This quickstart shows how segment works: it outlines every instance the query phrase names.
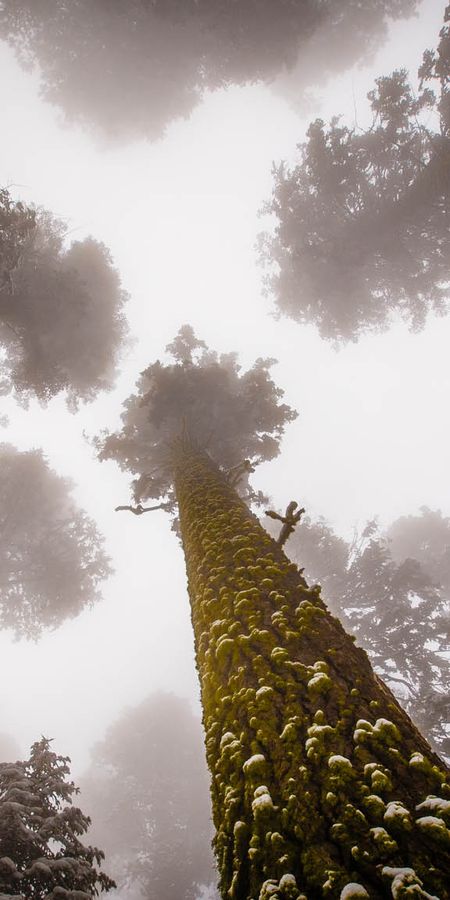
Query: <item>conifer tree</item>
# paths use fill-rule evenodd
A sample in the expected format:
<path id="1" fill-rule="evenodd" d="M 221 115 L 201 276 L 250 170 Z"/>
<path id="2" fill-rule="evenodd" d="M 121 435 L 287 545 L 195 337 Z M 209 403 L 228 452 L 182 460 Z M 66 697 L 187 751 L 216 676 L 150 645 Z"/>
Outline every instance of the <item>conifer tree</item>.
<path id="1" fill-rule="evenodd" d="M 259 360 L 251 371 L 241 373 L 233 356 L 217 358 L 185 327 L 170 347 L 175 360 L 167 366 L 158 361 L 141 374 L 138 393 L 126 401 L 122 432 L 99 439 L 100 458 L 112 458 L 135 475 L 135 500 L 151 498 L 178 504 L 179 526 L 185 554 L 211 784 L 216 851 L 222 897 L 237 900 L 408 897 L 449 899 L 450 841 L 450 789 L 447 770 L 373 671 L 366 655 L 327 610 L 317 586 L 309 587 L 298 567 L 287 559 L 280 544 L 269 536 L 237 491 L 240 471 L 249 471 L 250 464 L 276 456 L 284 426 L 294 416 L 268 374 L 268 361 Z"/>
<path id="2" fill-rule="evenodd" d="M 29 760 L 0 764 L 0 897 L 36 900 L 87 900 L 114 887 L 114 882 L 98 869 L 105 854 L 96 848 L 83 844 L 80 838 L 88 829 L 91 820 L 72 804 L 72 797 L 78 788 L 66 778 L 70 773 L 68 758 L 56 755 L 50 748 L 50 743 L 45 737 L 32 745 Z"/>

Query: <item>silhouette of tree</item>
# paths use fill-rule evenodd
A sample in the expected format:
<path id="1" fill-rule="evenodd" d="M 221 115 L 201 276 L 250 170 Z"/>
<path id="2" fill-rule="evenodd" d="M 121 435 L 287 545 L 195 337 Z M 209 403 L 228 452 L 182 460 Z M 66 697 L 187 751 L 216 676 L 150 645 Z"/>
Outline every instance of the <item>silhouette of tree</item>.
<path id="1" fill-rule="evenodd" d="M 412 892 L 432 891 L 447 900 L 450 848 L 445 817 L 448 813 L 450 790 L 447 771 L 380 679 L 374 674 L 366 655 L 327 611 L 317 587 L 311 587 L 261 525 L 227 478 L 227 469 L 243 456 L 255 460 L 276 456 L 284 426 L 293 416 L 291 409 L 278 403 L 281 393 L 268 377 L 267 360 L 240 374 L 235 357 L 218 357 L 197 344 L 190 358 L 151 365 L 141 376 L 138 393 L 125 402 L 122 432 L 99 439 L 100 457 L 113 459 L 141 479 L 145 474 L 151 497 L 174 496 L 178 505 L 180 531 L 185 555 L 205 727 L 207 761 L 211 772 L 215 844 L 222 895 L 232 898 L 299 898 L 303 896 L 355 898 Z"/>
<path id="2" fill-rule="evenodd" d="M 56 627 L 66 619 L 74 617 L 98 599 L 98 583 L 110 573 L 109 562 L 102 549 L 102 540 L 93 521 L 77 507 L 70 495 L 70 482 L 51 471 L 40 450 L 20 452 L 10 445 L 2 444 L 0 448 L 0 627 L 13 629 L 17 636 L 37 638 L 43 629 Z"/>
<path id="3" fill-rule="evenodd" d="M 417 97 L 408 82 L 406 70 L 376 80 L 376 87 L 368 96 L 373 114 L 373 124 L 365 133 L 341 124 L 336 116 L 327 129 L 320 118 L 309 127 L 306 142 L 299 146 L 299 163 L 291 169 L 283 163 L 274 167 L 274 189 L 266 210 L 276 215 L 275 235 L 261 235 L 261 258 L 271 268 L 265 282 L 280 312 L 302 323 L 315 323 L 323 337 L 341 340 L 355 340 L 364 331 L 385 329 L 397 311 L 416 329 L 422 327 L 429 310 L 442 314 L 448 308 L 448 283 L 450 279 L 450 207 L 449 24 L 443 26 L 437 53 L 426 52 L 420 72 L 421 88 Z M 439 85 L 440 97 L 424 85 L 430 81 Z M 431 110 L 435 113 L 437 128 L 433 131 Z M 446 7 L 446 21 L 450 21 L 450 6 Z"/>
<path id="4" fill-rule="evenodd" d="M 108 731 L 104 740 L 94 748 L 92 764 L 81 782 L 84 803 L 91 813 L 94 823 L 91 836 L 106 850 L 110 869 L 120 889 L 126 892 L 134 891 L 147 900 L 196 900 L 201 886 L 216 881 L 210 847 L 212 832 L 207 772 L 204 760 L 203 740 L 200 722 L 193 715 L 187 701 L 173 695 L 159 693 L 150 696 L 137 707 L 127 710 Z"/>
<path id="5" fill-rule="evenodd" d="M 111 388 L 114 380 L 117 355 L 125 336 L 126 328 L 122 308 L 126 298 L 106 247 L 91 238 L 64 247 L 65 225 L 43 210 L 36 211 L 13 202 L 4 190 L 0 198 L 0 272 L 7 273 L 0 282 L 0 344 L 7 355 L 0 369 L 3 379 L 0 388 L 4 393 L 13 389 L 19 398 L 26 399 L 32 394 L 45 402 L 60 391 L 67 390 L 69 404 L 74 406 L 79 399 L 92 400 L 98 391 Z"/>
<path id="6" fill-rule="evenodd" d="M 58 756 L 50 750 L 50 742 L 43 738 L 32 745 L 29 760 L 12 763 L 0 763 L 0 896 L 27 898 L 34 900 L 56 900 L 61 897 L 70 900 L 87 900 L 114 887 L 114 882 L 98 869 L 105 855 L 95 847 L 86 846 L 79 840 L 91 823 L 79 808 L 72 806 L 72 797 L 78 788 L 66 778 L 70 773 L 68 757 Z"/>
<path id="7" fill-rule="evenodd" d="M 20 60 L 27 66 L 38 64 L 42 77 L 42 90 L 46 98 L 63 109 L 68 118 L 96 126 L 110 138 L 144 136 L 159 137 L 171 120 L 189 115 L 205 91 L 236 84 L 273 79 L 278 73 L 293 66 L 306 47 L 314 39 L 314 77 L 340 69 L 368 55 L 386 34 L 387 18 L 408 15 L 416 9 L 416 0 L 280 0 L 241 0 L 238 4 L 223 0 L 155 0 L 151 3 L 140 0 L 72 0 L 69 4 L 61 0 L 3 0 L 0 12 L 0 32 L 16 49 Z M 354 40 L 347 40 L 350 27 Z"/>

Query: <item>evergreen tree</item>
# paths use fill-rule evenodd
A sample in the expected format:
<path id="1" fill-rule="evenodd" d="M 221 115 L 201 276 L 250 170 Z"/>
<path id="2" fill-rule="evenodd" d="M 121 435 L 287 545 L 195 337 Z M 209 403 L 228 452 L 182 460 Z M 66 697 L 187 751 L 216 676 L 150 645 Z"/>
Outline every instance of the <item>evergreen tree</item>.
<path id="1" fill-rule="evenodd" d="M 176 498 L 187 571 L 204 718 L 207 760 L 211 772 L 215 844 L 222 896 L 239 900 L 311 897 L 352 898 L 395 896 L 449 897 L 450 850 L 448 773 L 385 685 L 374 674 L 366 655 L 328 612 L 316 587 L 310 588 L 295 564 L 291 563 L 235 490 L 237 465 L 244 455 L 255 461 L 275 457 L 284 425 L 294 414 L 278 402 L 281 394 L 269 377 L 267 362 L 260 360 L 248 373 L 240 373 L 234 357 L 219 358 L 197 343 L 186 327 L 172 346 L 173 364 L 154 363 L 141 375 L 138 394 L 127 399 L 121 432 L 99 440 L 101 459 L 113 458 L 137 477 L 134 484 L 141 498 Z"/>
<path id="2" fill-rule="evenodd" d="M 50 748 L 50 742 L 44 738 L 32 745 L 30 759 L 13 763 L 0 763 L 0 897 L 27 900 L 87 900 L 115 886 L 114 882 L 98 869 L 105 855 L 95 847 L 87 846 L 79 839 L 90 826 L 90 820 L 79 808 L 72 806 L 72 796 L 79 790 L 66 778 L 70 773 L 69 758 L 56 755 Z"/>
<path id="3" fill-rule="evenodd" d="M 4 0 L 0 5 L 0 34 L 14 46 L 22 63 L 28 67 L 38 64 L 44 96 L 63 110 L 68 118 L 96 127 L 109 138 L 160 137 L 171 120 L 189 115 L 207 90 L 273 78 L 307 56 L 307 65 L 302 68 L 299 88 L 341 69 L 371 53 L 387 32 L 387 20 L 411 14 L 417 6 L 416 0 L 276 0 L 241 0 L 231 3 L 225 0 L 95 0 Z M 347 39 L 351 28 L 352 40 Z"/>
<path id="4" fill-rule="evenodd" d="M 426 51 L 420 71 L 420 93 L 414 93 L 405 70 L 394 71 L 391 76 L 379 78 L 368 96 L 373 114 L 372 126 L 364 132 L 341 124 L 338 117 L 333 118 L 328 129 L 320 118 L 310 125 L 305 143 L 299 145 L 300 162 L 291 169 L 284 164 L 274 167 L 273 195 L 265 210 L 276 215 L 275 234 L 261 236 L 261 257 L 271 270 L 266 281 L 280 312 L 302 323 L 315 323 L 323 337 L 341 340 L 357 339 L 363 331 L 385 329 L 397 311 L 415 328 L 423 326 L 429 310 L 442 314 L 448 309 L 448 283 L 450 279 L 450 4 L 447 9 L 437 52 Z"/>

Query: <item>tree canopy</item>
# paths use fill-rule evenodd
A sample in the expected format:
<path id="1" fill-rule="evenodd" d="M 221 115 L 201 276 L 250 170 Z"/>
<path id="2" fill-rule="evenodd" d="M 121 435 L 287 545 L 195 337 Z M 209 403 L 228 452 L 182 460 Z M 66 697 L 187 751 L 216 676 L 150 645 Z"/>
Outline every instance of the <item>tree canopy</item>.
<path id="1" fill-rule="evenodd" d="M 446 573 L 445 564 L 449 546 L 450 524 L 439 512 L 424 508 L 421 516 L 400 517 L 383 534 L 374 520 L 367 525 L 360 537 L 349 543 L 338 537 L 324 520 L 313 521 L 306 515 L 287 544 L 287 553 L 304 567 L 307 578 L 319 582 L 331 609 L 369 654 L 372 664 L 439 752 L 450 756 L 450 670 L 446 654 L 449 637 L 450 585 L 440 573 Z"/>
<path id="2" fill-rule="evenodd" d="M 34 900 L 59 900 L 64 897 L 75 900 L 87 900 L 115 886 L 114 882 L 97 868 L 104 857 L 103 852 L 94 847 L 84 845 L 80 838 L 88 829 L 91 820 L 72 804 L 72 796 L 78 791 L 73 782 L 68 781 L 70 758 L 56 755 L 50 748 L 50 743 L 45 737 L 32 745 L 29 760 L 0 764 L 0 896 L 26 898 Z"/>
<path id="3" fill-rule="evenodd" d="M 417 5 L 416 0 L 280 0 L 241 0 L 238 4 L 223 0 L 155 0 L 151 4 L 140 0 L 73 0 L 69 4 L 60 0 L 3 0 L 0 10 L 0 34 L 15 47 L 24 65 L 38 64 L 42 77 L 42 90 L 45 97 L 64 110 L 67 117 L 95 126 L 110 137 L 160 136 L 170 120 L 189 115 L 204 91 L 251 81 L 271 79 L 284 69 L 292 67 L 310 41 L 324 31 L 325 39 L 315 45 L 315 55 L 321 62 L 316 71 L 342 68 L 369 53 L 385 34 L 387 18 L 409 15 Z M 354 38 L 348 42 L 349 28 Z"/>
<path id="4" fill-rule="evenodd" d="M 55 628 L 68 618 L 76 617 L 86 606 L 92 605 L 99 597 L 98 585 L 110 572 L 109 562 L 102 548 L 102 540 L 93 521 L 79 509 L 70 494 L 70 482 L 54 473 L 39 450 L 20 452 L 8 444 L 0 444 L 0 627 L 13 629 L 16 635 L 37 638 L 44 628 Z"/>
<path id="5" fill-rule="evenodd" d="M 394 71 L 390 76 L 379 78 L 368 96 L 373 116 L 372 126 L 365 131 L 342 124 L 336 116 L 327 128 L 320 118 L 310 125 L 306 141 L 298 146 L 299 162 L 291 169 L 284 162 L 274 167 L 273 195 L 265 210 L 276 215 L 275 233 L 261 235 L 261 257 L 270 270 L 265 283 L 280 312 L 301 323 L 315 324 L 324 338 L 353 341 L 364 331 L 385 329 L 395 313 L 400 313 L 413 328 L 422 328 L 428 312 L 444 313 L 448 307 L 448 284 L 450 280 L 450 118 L 449 111 L 450 9 L 448 5 L 437 51 L 426 51 L 419 73 L 421 89 L 415 94 L 405 70 Z"/>
<path id="6" fill-rule="evenodd" d="M 255 463 L 274 458 L 279 453 L 279 444 L 285 425 L 296 417 L 296 413 L 287 405 L 279 402 L 283 394 L 270 377 L 270 368 L 275 360 L 259 358 L 248 372 L 242 372 L 234 353 L 220 355 L 208 349 L 203 341 L 198 340 L 190 326 L 183 326 L 174 341 L 166 348 L 173 360 L 166 364 L 156 361 L 142 373 L 137 385 L 138 391 L 124 402 L 123 427 L 120 432 L 104 435 L 96 440 L 100 459 L 115 459 L 122 468 L 138 476 L 133 483 L 135 500 L 167 498 L 169 503 L 173 501 L 173 472 L 170 455 L 173 442 L 185 429 L 199 447 L 205 449 L 220 467 L 229 470 L 249 458 Z"/>
<path id="7" fill-rule="evenodd" d="M 0 387 L 3 393 L 14 389 L 17 396 L 24 399 L 33 394 L 44 402 L 65 389 L 72 406 L 78 399 L 91 400 L 98 391 L 111 388 L 114 380 L 118 353 L 126 333 L 125 319 L 121 310 L 126 299 L 107 247 L 91 238 L 74 242 L 67 248 L 64 243 L 65 225 L 44 210 L 36 210 L 14 202 L 4 189 L 0 194 L 0 272 L 4 273 L 0 286 L 0 343 L 5 355 L 0 371 L 2 376 Z"/>
<path id="8" fill-rule="evenodd" d="M 212 832 L 208 778 L 204 757 L 203 736 L 200 722 L 192 713 L 188 702 L 172 694 L 157 693 L 150 696 L 138 706 L 128 710 L 109 728 L 103 741 L 94 747 L 92 764 L 81 782 L 83 799 L 93 818 L 92 837 L 106 850 L 109 867 L 120 889 L 133 890 L 148 900 L 196 900 L 201 886 L 216 882 L 211 849 Z"/>

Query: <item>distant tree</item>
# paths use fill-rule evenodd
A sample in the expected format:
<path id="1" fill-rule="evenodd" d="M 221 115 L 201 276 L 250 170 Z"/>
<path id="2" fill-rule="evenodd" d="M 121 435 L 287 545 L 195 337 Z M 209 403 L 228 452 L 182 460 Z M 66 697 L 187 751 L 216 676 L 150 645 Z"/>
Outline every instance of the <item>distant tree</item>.
<path id="1" fill-rule="evenodd" d="M 422 888 L 449 900 L 450 848 L 447 825 L 450 791 L 448 772 L 371 667 L 366 654 L 327 611 L 317 587 L 310 587 L 236 491 L 236 467 L 243 458 L 253 463 L 276 456 L 285 424 L 294 417 L 291 409 L 279 403 L 281 392 L 269 378 L 268 361 L 259 361 L 249 372 L 241 373 L 233 356 L 218 357 L 198 342 L 187 328 L 171 346 L 174 362 L 152 364 L 141 376 L 137 393 L 125 403 L 122 432 L 99 439 L 100 458 L 112 458 L 137 477 L 133 486 L 140 496 L 176 500 L 187 571 L 205 728 L 207 761 L 211 772 L 215 844 L 222 896 L 231 900 L 300 900 L 303 896 L 340 899 L 424 894 Z"/>
<path id="2" fill-rule="evenodd" d="M 80 783 L 84 801 L 95 823 L 90 836 L 106 850 L 110 868 L 120 890 L 128 894 L 131 889 L 146 900 L 196 900 L 201 886 L 216 881 L 210 844 L 213 834 L 210 819 L 210 804 L 201 725 L 191 712 L 188 702 L 171 694 L 153 694 L 137 707 L 126 711 L 108 731 L 104 740 L 94 748 L 92 765 Z"/>
<path id="3" fill-rule="evenodd" d="M 8 444 L 0 444 L 0 627 L 13 629 L 16 635 L 37 638 L 43 629 L 56 627 L 66 619 L 74 617 L 98 598 L 98 583 L 110 573 L 109 562 L 102 548 L 102 541 L 94 522 L 77 507 L 70 494 L 70 482 L 54 473 L 39 450 L 20 452 Z"/>
<path id="4" fill-rule="evenodd" d="M 309 40 L 324 30 L 327 42 L 320 52 L 322 64 L 316 70 L 340 69 L 371 52 L 386 32 L 387 20 L 410 14 L 417 6 L 416 0 L 280 0 L 242 0 L 238 4 L 224 0 L 155 0 L 151 3 L 140 0 L 70 0 L 3 0 L 0 10 L 0 34 L 14 46 L 22 63 L 29 67 L 38 64 L 41 73 L 44 97 L 63 109 L 68 118 L 96 126 L 110 137 L 160 137 L 170 120 L 189 115 L 205 91 L 235 84 L 271 79 L 284 69 L 292 67 Z M 355 40 L 347 41 L 350 26 Z"/>
<path id="5" fill-rule="evenodd" d="M 65 225 L 43 210 L 35 210 L 13 202 L 7 191 L 0 193 L 0 272 L 6 273 L 0 281 L 0 345 L 7 355 L 0 369 L 3 379 L 0 389 L 4 392 L 13 389 L 21 399 L 34 395 L 44 402 L 65 389 L 72 406 L 79 399 L 90 400 L 100 390 L 112 388 L 117 357 L 126 329 L 122 308 L 126 298 L 106 247 L 91 238 L 64 247 Z"/>
<path id="6" fill-rule="evenodd" d="M 443 588 L 446 595 L 450 599 L 450 518 L 443 516 L 440 510 L 432 510 L 423 505 L 418 516 L 402 516 L 391 525 L 387 532 L 387 537 L 391 554 L 395 560 L 401 561 L 409 557 L 417 559 L 425 570 L 433 575 L 434 580 Z"/>
<path id="7" fill-rule="evenodd" d="M 404 69 L 376 80 L 376 88 L 368 95 L 373 114 L 373 125 L 365 132 L 340 124 L 339 117 L 332 120 L 328 130 L 319 118 L 309 128 L 306 142 L 299 146 L 299 163 L 291 169 L 283 163 L 273 168 L 274 186 L 271 200 L 265 208 L 276 216 L 275 234 L 261 236 L 261 257 L 270 269 L 266 282 L 280 312 L 300 322 L 316 324 L 323 337 L 341 340 L 355 340 L 364 331 L 385 329 L 397 311 L 415 328 L 422 327 L 429 310 L 442 314 L 448 309 L 448 283 L 450 279 L 450 91 L 449 25 L 445 24 L 437 52 L 426 52 L 420 72 L 421 90 L 415 96 Z M 441 93 L 437 96 L 424 84 L 437 83 Z M 450 22 L 450 4 L 446 11 L 446 22 Z"/>
<path id="8" fill-rule="evenodd" d="M 315 522 L 306 517 L 289 540 L 286 553 L 294 560 L 303 564 L 307 578 L 320 582 L 331 609 L 369 654 L 372 664 L 437 750 L 450 758 L 450 670 L 446 652 L 449 642 L 450 606 L 450 592 L 439 587 L 439 579 L 432 555 L 424 562 L 424 555 L 414 552 L 419 543 L 414 534 L 408 534 L 408 523 L 414 523 L 420 517 L 403 517 L 395 521 L 385 536 L 379 532 L 374 521 L 368 524 L 360 539 L 350 544 L 337 537 L 323 519 Z M 433 539 L 432 519 L 445 523 L 441 515 L 428 510 L 420 524 L 423 545 L 427 528 L 430 543 Z M 390 534 L 397 535 L 397 553 L 392 555 Z"/>
<path id="9" fill-rule="evenodd" d="M 66 780 L 70 773 L 69 758 L 56 755 L 50 748 L 50 742 L 43 738 L 32 745 L 29 760 L 10 763 L 0 763 L 0 896 L 27 898 L 34 900 L 87 900 L 115 886 L 114 882 L 97 868 L 104 857 L 103 852 L 94 847 L 84 845 L 79 839 L 88 829 L 90 821 L 79 808 L 72 806 L 72 796 L 78 792 L 73 782 Z"/>

